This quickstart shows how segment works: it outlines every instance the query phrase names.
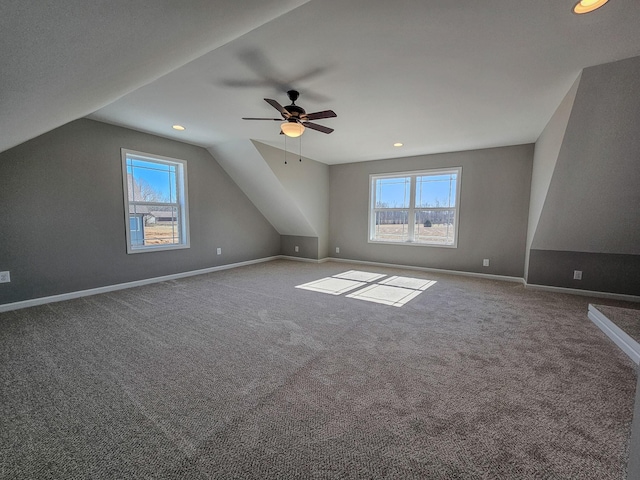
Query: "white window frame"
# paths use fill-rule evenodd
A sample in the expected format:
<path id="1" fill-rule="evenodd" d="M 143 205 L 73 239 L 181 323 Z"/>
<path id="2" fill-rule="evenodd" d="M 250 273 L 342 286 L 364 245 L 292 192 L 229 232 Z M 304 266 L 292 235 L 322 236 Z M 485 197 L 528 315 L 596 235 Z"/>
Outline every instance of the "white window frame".
<path id="1" fill-rule="evenodd" d="M 380 174 L 369 174 L 369 181 L 368 235 L 368 243 L 392 245 L 449 248 L 457 248 L 459 235 L 460 201 L 460 196 L 462 172 L 462 167 L 449 167 L 445 168 L 403 172 L 396 172 Z M 415 214 L 416 210 L 450 210 L 455 209 L 454 232 L 454 239 L 453 244 L 443 244 L 437 243 L 415 242 L 414 237 L 415 222 L 409 219 L 415 219 Z M 449 207 L 439 207 L 415 208 L 416 184 L 416 178 L 422 176 L 449 174 L 456 173 L 456 189 L 455 208 Z M 403 177 L 411 177 L 410 194 L 410 202 L 408 208 L 376 208 L 376 192 L 375 183 L 377 179 L 400 178 Z M 408 241 L 394 241 L 375 239 L 375 211 L 408 211 Z"/>
<path id="2" fill-rule="evenodd" d="M 124 209 L 126 236 L 127 254 L 143 253 L 190 248 L 189 223 L 188 198 L 187 161 L 183 160 L 121 148 L 123 183 Z M 127 157 L 162 164 L 176 165 L 176 202 L 129 202 L 129 185 L 127 173 Z M 180 232 L 181 243 L 171 244 L 133 246 L 130 228 L 130 205 L 139 204 L 154 206 L 169 206 L 177 208 L 177 224 Z"/>

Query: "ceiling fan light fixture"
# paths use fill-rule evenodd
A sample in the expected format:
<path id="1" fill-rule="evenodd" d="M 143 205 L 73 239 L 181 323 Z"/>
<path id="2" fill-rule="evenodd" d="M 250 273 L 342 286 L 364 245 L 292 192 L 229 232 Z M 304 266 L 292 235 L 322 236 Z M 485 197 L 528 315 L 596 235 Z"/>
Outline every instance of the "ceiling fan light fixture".
<path id="1" fill-rule="evenodd" d="M 305 129 L 304 125 L 295 121 L 288 121 L 281 124 L 281 129 L 284 134 L 289 137 L 295 138 L 301 136 Z"/>
<path id="2" fill-rule="evenodd" d="M 573 12 L 577 14 L 586 14 L 598 9 L 604 5 L 609 1 L 607 0 L 581 0 L 573 7 Z"/>

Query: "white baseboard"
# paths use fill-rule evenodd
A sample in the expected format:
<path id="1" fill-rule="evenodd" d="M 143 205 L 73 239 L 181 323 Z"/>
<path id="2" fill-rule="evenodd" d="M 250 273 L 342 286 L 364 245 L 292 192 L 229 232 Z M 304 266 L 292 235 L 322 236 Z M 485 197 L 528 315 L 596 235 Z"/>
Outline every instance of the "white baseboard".
<path id="1" fill-rule="evenodd" d="M 421 271 L 481 278 L 520 283 L 531 289 L 619 300 L 640 302 L 640 296 L 591 291 L 576 289 L 531 284 L 527 284 L 523 278 L 517 277 L 439 269 L 415 266 L 329 257 L 314 259 L 281 255 L 268 257 L 213 267 L 146 279 L 62 294 L 32 299 L 0 305 L 0 312 L 3 312 L 67 300 L 160 282 L 231 269 L 280 259 L 319 264 L 331 261 L 335 262 L 361 264 Z"/>
<path id="2" fill-rule="evenodd" d="M 525 283 L 525 287 L 529 289 L 560 293 L 564 293 L 591 297 L 612 299 L 613 300 L 618 300 L 634 302 L 640 302 L 640 296 L 621 294 L 606 292 L 602 292 L 586 290 L 561 287 L 532 284 Z"/>
<path id="3" fill-rule="evenodd" d="M 280 255 L 274 258 L 279 259 L 280 259 L 296 261 L 310 263 L 314 263 L 318 264 L 327 262 L 330 258 L 326 257 L 322 259 L 313 259 L 302 257 L 297 257 L 285 255 Z"/>
<path id="4" fill-rule="evenodd" d="M 588 311 L 588 317 L 621 349 L 625 352 L 634 363 L 640 364 L 640 344 L 627 334 L 601 312 L 591 304 L 589 304 Z"/>
<path id="5" fill-rule="evenodd" d="M 100 287 L 79 291 L 44 297 L 0 305 L 0 312 L 4 312 L 14 310 L 40 305 L 57 302 L 114 291 L 177 279 L 231 269 L 275 260 L 281 256 L 273 256 L 230 264 L 185 272 L 135 281 Z"/>
<path id="6" fill-rule="evenodd" d="M 328 257 L 328 261 L 347 263 L 361 264 L 377 266 L 403 269 L 447 274 L 472 277 L 504 281 L 520 283 L 524 284 L 524 279 L 519 277 L 505 276 L 501 275 L 487 274 L 441 269 L 415 266 L 367 261 L 346 259 L 333 257 Z"/>
<path id="7" fill-rule="evenodd" d="M 331 261 L 397 268 L 455 275 L 521 283 L 528 289 L 570 294 L 600 298 L 636 302 L 640 302 L 640 296 L 577 289 L 533 284 L 528 284 L 524 278 L 517 277 L 469 272 L 423 267 L 367 261 L 349 259 L 332 257 L 328 257 L 327 260 Z"/>

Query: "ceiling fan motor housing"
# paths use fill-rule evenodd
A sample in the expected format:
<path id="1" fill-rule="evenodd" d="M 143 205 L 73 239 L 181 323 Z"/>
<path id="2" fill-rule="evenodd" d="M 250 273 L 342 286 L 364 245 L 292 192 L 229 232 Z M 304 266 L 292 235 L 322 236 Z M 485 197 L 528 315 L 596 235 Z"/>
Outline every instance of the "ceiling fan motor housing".
<path id="1" fill-rule="evenodd" d="M 302 108 L 296 105 L 293 104 L 291 105 L 284 106 L 284 109 L 288 111 L 291 115 L 291 116 L 299 118 L 300 117 L 306 113 L 306 111 Z"/>

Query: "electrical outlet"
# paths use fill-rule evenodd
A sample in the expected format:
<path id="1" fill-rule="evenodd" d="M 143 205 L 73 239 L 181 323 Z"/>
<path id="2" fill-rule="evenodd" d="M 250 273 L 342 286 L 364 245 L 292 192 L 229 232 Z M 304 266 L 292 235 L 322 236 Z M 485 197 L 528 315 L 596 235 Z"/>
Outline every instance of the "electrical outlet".
<path id="1" fill-rule="evenodd" d="M 10 272 L 8 271 L 4 271 L 0 272 L 0 283 L 8 283 L 11 281 L 10 278 Z"/>
<path id="2" fill-rule="evenodd" d="M 337 252 L 335 253 L 340 253 L 340 248 L 338 247 L 336 247 L 335 251 Z"/>
<path id="3" fill-rule="evenodd" d="M 295 252 L 299 252 L 299 246 L 295 246 L 294 248 Z"/>
<path id="4" fill-rule="evenodd" d="M 216 250 L 217 255 L 221 255 L 222 252 L 220 247 L 219 246 Z"/>
<path id="5" fill-rule="evenodd" d="M 488 267 L 490 262 L 489 259 L 483 259 L 483 265 L 484 267 Z"/>
<path id="6" fill-rule="evenodd" d="M 582 280 L 582 271 L 576 270 L 574 270 L 573 280 Z"/>

